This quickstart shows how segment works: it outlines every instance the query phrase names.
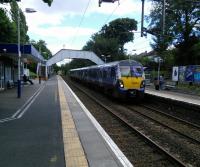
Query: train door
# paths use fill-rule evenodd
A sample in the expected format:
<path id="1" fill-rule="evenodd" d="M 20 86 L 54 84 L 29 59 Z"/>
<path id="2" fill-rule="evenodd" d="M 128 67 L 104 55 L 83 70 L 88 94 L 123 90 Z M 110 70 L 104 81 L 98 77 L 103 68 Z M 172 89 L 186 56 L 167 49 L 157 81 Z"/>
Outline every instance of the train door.
<path id="1" fill-rule="evenodd" d="M 2 89 L 3 91 L 5 87 L 4 84 L 5 86 L 4 81 L 4 65 L 1 61 L 0 63 L 0 92 Z"/>

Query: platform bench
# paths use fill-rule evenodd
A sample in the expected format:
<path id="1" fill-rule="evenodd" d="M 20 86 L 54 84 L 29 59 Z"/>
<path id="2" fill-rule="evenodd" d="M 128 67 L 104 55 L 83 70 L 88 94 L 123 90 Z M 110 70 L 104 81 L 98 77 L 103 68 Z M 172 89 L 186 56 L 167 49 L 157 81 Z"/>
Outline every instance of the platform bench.
<path id="1" fill-rule="evenodd" d="M 166 82 L 164 88 L 165 86 L 165 90 L 175 89 L 177 84 L 177 83 L 172 81 L 168 81 Z"/>

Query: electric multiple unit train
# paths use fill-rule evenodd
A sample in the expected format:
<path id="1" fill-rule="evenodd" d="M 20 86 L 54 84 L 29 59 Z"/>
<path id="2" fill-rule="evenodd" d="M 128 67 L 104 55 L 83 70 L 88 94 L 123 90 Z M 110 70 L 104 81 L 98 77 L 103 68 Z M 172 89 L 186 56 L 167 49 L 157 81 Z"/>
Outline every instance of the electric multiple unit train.
<path id="1" fill-rule="evenodd" d="M 142 98 L 144 97 L 145 85 L 145 80 L 143 67 L 139 62 L 132 60 L 121 60 L 123 61 L 118 61 L 105 64 L 75 69 L 70 70 L 70 76 L 71 78 L 95 87 L 102 90 L 106 93 L 112 95 L 113 97 L 120 98 L 127 98 L 133 97 L 138 98 Z"/>

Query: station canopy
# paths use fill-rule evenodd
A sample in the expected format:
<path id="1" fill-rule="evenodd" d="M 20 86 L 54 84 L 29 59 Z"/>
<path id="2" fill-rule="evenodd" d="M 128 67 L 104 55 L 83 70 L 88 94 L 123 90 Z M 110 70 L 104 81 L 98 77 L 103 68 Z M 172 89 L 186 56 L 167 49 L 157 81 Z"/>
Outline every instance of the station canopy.
<path id="1" fill-rule="evenodd" d="M 27 45 L 22 45 L 20 46 L 21 54 L 21 60 L 33 62 L 40 62 L 44 64 L 46 61 L 43 57 L 39 52 L 40 51 L 37 51 L 35 47 L 29 44 L 25 44 Z M 16 44 L 0 44 L 0 56 L 7 57 L 13 59 L 17 61 L 18 59 L 18 45 Z"/>

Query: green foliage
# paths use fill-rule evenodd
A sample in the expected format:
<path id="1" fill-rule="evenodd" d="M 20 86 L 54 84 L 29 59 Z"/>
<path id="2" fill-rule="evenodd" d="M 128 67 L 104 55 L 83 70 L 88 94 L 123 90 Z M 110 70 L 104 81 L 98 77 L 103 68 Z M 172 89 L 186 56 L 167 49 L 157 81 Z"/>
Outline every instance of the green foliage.
<path id="1" fill-rule="evenodd" d="M 52 53 L 51 52 L 47 47 L 46 45 L 47 45 L 45 41 L 44 40 L 40 40 L 37 42 L 33 40 L 30 41 L 30 42 L 41 54 L 45 59 L 48 59 L 52 57 Z"/>
<path id="2" fill-rule="evenodd" d="M 67 75 L 70 69 L 72 69 L 84 67 L 88 66 L 95 65 L 94 63 L 89 60 L 79 59 L 75 59 L 73 60 L 69 63 L 62 65 L 60 67 L 56 65 L 54 69 L 57 73 L 59 70 L 62 71 L 62 74 Z"/>
<path id="3" fill-rule="evenodd" d="M 185 46 L 185 43 L 182 43 L 177 46 L 178 49 L 176 51 L 175 56 L 176 54 L 176 58 L 175 60 L 176 64 L 181 65 L 199 64 L 200 64 L 200 39 L 194 36 L 193 36 L 191 37 L 190 37 L 188 41 L 189 41 L 187 46 Z"/>
<path id="4" fill-rule="evenodd" d="M 93 35 L 93 40 L 91 40 L 88 42 L 87 43 L 83 48 L 83 50 L 89 50 L 94 52 L 101 58 L 102 58 L 101 55 L 118 55 L 118 49 L 119 49 L 118 45 L 117 40 L 113 38 L 111 39 L 107 39 L 103 37 L 100 35 L 95 35 L 94 37 Z M 115 57 L 111 57 L 108 61 L 112 61 L 114 58 Z"/>
<path id="5" fill-rule="evenodd" d="M 12 42 L 15 38 L 15 36 L 14 36 L 16 28 L 15 27 L 10 20 L 7 15 L 6 10 L 0 8 L 0 41 L 1 43 L 5 43 Z"/>
<path id="6" fill-rule="evenodd" d="M 28 28 L 27 24 L 26 23 L 25 17 L 23 13 L 19 8 L 17 3 L 15 2 L 17 1 L 13 1 L 10 3 L 11 9 L 10 8 L 11 21 L 7 15 L 7 12 L 9 12 L 5 10 L 0 8 L 0 30 L 1 28 L 0 35 L 0 42 L 15 43 L 19 42 L 18 41 L 18 31 L 17 33 L 18 27 L 17 29 L 18 21 L 18 11 L 19 9 L 20 19 L 20 41 L 21 43 L 25 43 L 28 42 L 29 38 L 27 34 Z"/>
<path id="7" fill-rule="evenodd" d="M 55 64 L 53 64 L 53 68 L 56 73 L 58 73 L 58 72 L 61 68 Z"/>
<path id="8" fill-rule="evenodd" d="M 101 55 L 111 55 L 111 58 L 108 59 L 108 61 L 119 60 L 125 58 L 124 54 L 125 56 L 124 44 L 128 42 L 133 41 L 134 37 L 133 30 L 137 30 L 137 23 L 138 22 L 133 19 L 127 18 L 122 18 L 111 21 L 108 25 L 104 25 L 100 31 L 92 36 L 90 42 L 89 40 L 83 48 L 83 50 L 89 50 L 95 52 L 102 59 Z"/>
<path id="9" fill-rule="evenodd" d="M 100 32 L 104 38 L 108 39 L 112 39 L 115 38 L 118 42 L 119 45 L 122 52 L 124 51 L 123 48 L 124 44 L 128 42 L 133 41 L 134 37 L 132 32 L 133 30 L 137 30 L 137 21 L 133 19 L 127 18 L 120 18 L 112 21 L 107 25 L 103 26 Z"/>
<path id="10" fill-rule="evenodd" d="M 31 79 L 35 79 L 37 76 L 37 74 L 31 71 L 30 72 L 30 77 Z"/>
<path id="11" fill-rule="evenodd" d="M 17 1 L 12 1 L 10 4 L 11 8 L 10 12 L 13 23 L 13 24 L 15 27 L 15 37 L 13 41 L 11 41 L 17 43 L 17 38 L 18 40 L 17 36 L 18 34 L 17 30 L 18 22 L 18 12 L 19 10 L 20 26 L 20 43 L 24 44 L 28 42 L 29 38 L 29 36 L 27 34 L 28 28 L 25 17 L 22 11 L 19 7 L 17 3 L 15 2 Z"/>
<path id="12" fill-rule="evenodd" d="M 144 66 L 149 66 L 151 62 L 150 58 L 145 56 L 141 57 L 137 57 L 133 59 L 136 60 L 142 64 Z"/>
<path id="13" fill-rule="evenodd" d="M 41 40 L 40 40 L 37 42 L 33 40 L 30 41 L 30 42 L 41 54 L 44 58 L 44 59 L 48 59 L 52 57 L 52 53 L 51 52 L 46 46 L 46 45 L 45 41 Z M 32 71 L 36 71 L 37 67 L 37 64 L 36 63 L 32 63 L 27 67 Z"/>
<path id="14" fill-rule="evenodd" d="M 161 53 L 167 49 L 167 47 L 173 44 L 177 49 L 176 52 L 176 62 L 181 64 L 183 61 L 184 65 L 186 62 L 189 63 L 196 63 L 193 61 L 188 62 L 189 57 L 191 56 L 189 50 L 196 44 L 193 39 L 195 38 L 199 38 L 200 36 L 200 29 L 194 26 L 200 22 L 200 13 L 199 6 L 200 8 L 200 3 L 194 3 L 197 1 L 193 0 L 186 1 L 180 0 L 166 0 L 166 17 L 164 34 L 162 34 L 162 6 L 163 1 L 161 0 L 152 0 L 153 4 L 153 8 L 148 19 L 150 23 L 148 29 L 149 32 L 153 32 L 154 37 L 154 41 L 152 44 L 152 48 L 158 52 L 159 53 Z"/>

